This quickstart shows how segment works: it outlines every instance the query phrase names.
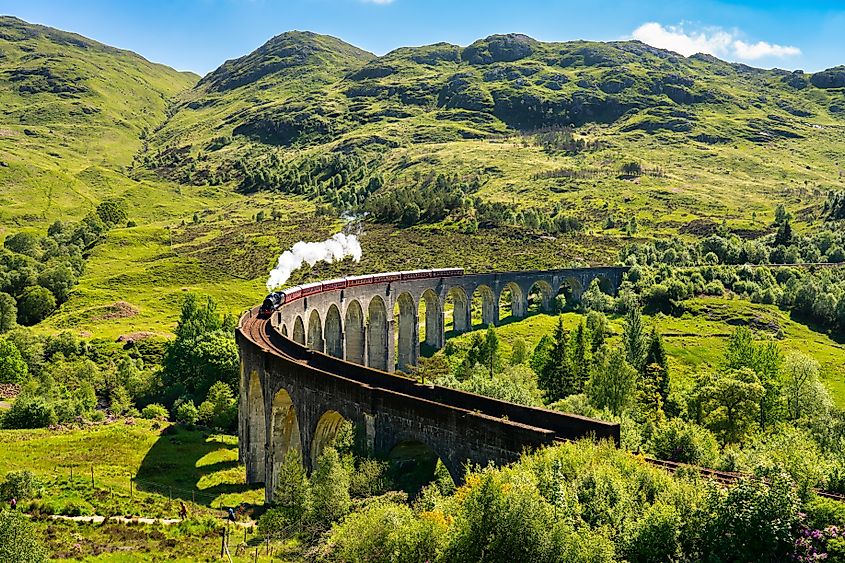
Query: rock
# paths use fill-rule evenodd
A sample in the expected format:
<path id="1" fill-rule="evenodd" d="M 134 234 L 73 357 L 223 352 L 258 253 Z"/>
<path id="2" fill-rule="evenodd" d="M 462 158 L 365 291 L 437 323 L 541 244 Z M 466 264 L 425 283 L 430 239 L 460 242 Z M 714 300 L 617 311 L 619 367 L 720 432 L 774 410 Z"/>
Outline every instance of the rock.
<path id="1" fill-rule="evenodd" d="M 815 87 L 824 89 L 839 88 L 845 88 L 845 66 L 838 66 L 833 68 L 816 73 L 811 76 L 810 81 Z"/>

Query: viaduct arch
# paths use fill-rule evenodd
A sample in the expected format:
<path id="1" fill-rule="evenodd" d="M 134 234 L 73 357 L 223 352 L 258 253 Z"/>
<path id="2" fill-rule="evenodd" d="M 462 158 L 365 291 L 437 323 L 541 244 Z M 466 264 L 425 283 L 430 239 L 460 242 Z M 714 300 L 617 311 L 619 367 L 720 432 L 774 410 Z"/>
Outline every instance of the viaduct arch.
<path id="1" fill-rule="evenodd" d="M 419 442 L 437 452 L 456 483 L 462 482 L 465 463 L 508 463 L 517 459 L 523 450 L 588 435 L 619 441 L 619 425 L 548 410 L 517 405 L 447 388 L 420 384 L 412 379 L 391 373 L 415 365 L 420 355 L 420 323 L 424 323 L 424 344 L 436 350 L 444 346 L 447 303 L 451 303 L 453 328 L 457 333 L 472 329 L 472 299 L 480 297 L 482 324 L 498 324 L 502 292 L 510 295 L 511 317 L 524 318 L 533 302 L 542 310 L 550 310 L 553 297 L 565 287 L 583 291 L 595 278 L 614 291 L 619 287 L 626 267 L 603 267 L 544 271 L 487 273 L 389 281 L 318 291 L 282 306 L 267 319 L 259 319 L 257 307 L 241 316 L 236 336 L 241 360 L 239 419 L 239 457 L 245 464 L 249 483 L 264 483 L 266 501 L 271 501 L 280 464 L 289 450 L 298 450 L 307 469 L 311 470 L 322 448 L 332 439 L 343 418 L 355 424 L 357 442 L 376 454 L 387 456 L 401 440 Z"/>

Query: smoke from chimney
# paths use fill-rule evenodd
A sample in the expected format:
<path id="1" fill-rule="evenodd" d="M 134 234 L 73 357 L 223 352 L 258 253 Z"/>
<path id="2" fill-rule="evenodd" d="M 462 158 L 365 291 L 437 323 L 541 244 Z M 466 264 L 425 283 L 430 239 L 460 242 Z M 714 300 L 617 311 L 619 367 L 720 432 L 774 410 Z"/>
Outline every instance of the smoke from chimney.
<path id="1" fill-rule="evenodd" d="M 362 256 L 362 249 L 356 235 L 352 234 L 337 233 L 330 238 L 322 242 L 309 242 L 299 241 L 281 255 L 275 268 L 271 271 L 266 284 L 269 292 L 285 284 L 293 272 L 301 267 L 306 263 L 312 267 L 318 262 L 330 263 L 351 257 L 354 262 L 359 262 Z"/>

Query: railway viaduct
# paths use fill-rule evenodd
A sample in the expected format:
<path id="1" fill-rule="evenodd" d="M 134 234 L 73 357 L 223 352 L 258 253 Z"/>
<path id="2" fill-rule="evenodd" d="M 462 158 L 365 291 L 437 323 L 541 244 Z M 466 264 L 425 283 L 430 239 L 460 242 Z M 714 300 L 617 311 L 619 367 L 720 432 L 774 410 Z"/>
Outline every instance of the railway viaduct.
<path id="1" fill-rule="evenodd" d="M 453 332 L 469 331 L 473 326 L 472 302 L 480 303 L 480 323 L 498 325 L 501 302 L 515 319 L 526 316 L 531 304 L 547 312 L 560 292 L 575 300 L 597 278 L 604 291 L 612 293 L 619 287 L 626 267 L 604 267 L 544 271 L 490 273 L 395 281 L 322 291 L 282 306 L 268 319 L 257 318 L 257 307 L 241 316 L 236 336 L 241 358 L 239 421 L 239 453 L 250 483 L 264 483 L 266 500 L 271 500 L 281 462 L 290 449 L 298 450 L 309 471 L 324 447 L 333 440 L 344 420 L 353 422 L 358 445 L 377 455 L 387 455 L 400 444 L 421 444 L 436 453 L 456 482 L 462 482 L 465 463 L 506 463 L 516 460 L 523 450 L 589 435 L 619 441 L 618 425 L 544 409 L 527 407 L 425 383 L 390 372 L 406 370 L 418 362 L 421 340 L 432 349 L 440 349 L 445 343 L 447 310 L 451 304 Z"/>

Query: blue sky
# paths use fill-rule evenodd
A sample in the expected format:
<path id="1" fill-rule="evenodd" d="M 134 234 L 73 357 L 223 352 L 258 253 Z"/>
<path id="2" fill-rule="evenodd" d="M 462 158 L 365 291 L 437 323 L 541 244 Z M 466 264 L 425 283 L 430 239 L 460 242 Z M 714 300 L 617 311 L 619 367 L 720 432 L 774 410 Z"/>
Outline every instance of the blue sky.
<path id="1" fill-rule="evenodd" d="M 0 0 L 0 13 L 78 33 L 114 46 L 134 50 L 148 59 L 205 75 L 225 60 L 246 54 L 277 34 L 292 29 L 309 30 L 333 35 L 380 55 L 397 47 L 446 41 L 462 45 L 494 33 L 521 32 L 541 40 L 560 41 L 580 39 L 612 40 L 636 37 L 648 43 L 687 54 L 699 51 L 709 52 L 721 58 L 759 66 L 814 71 L 845 63 L 845 2 L 829 0 L 795 2 L 782 0 L 737 1 L 681 0 L 663 2 L 588 0 L 106 0 Z"/>

